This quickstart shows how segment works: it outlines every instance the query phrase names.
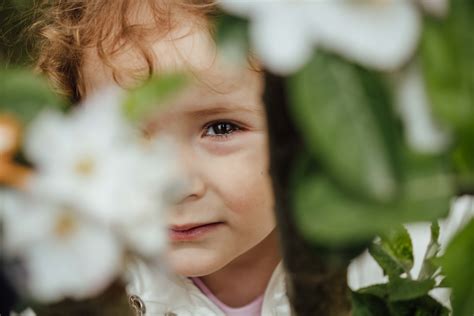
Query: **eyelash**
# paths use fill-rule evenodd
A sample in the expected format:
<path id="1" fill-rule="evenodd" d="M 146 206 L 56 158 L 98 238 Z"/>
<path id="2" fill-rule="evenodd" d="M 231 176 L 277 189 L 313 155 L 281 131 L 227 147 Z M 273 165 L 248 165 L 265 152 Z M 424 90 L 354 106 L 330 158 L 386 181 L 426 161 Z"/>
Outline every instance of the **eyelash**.
<path id="1" fill-rule="evenodd" d="M 223 120 L 221 121 L 214 121 L 209 123 L 205 125 L 203 129 L 204 131 L 202 136 L 205 137 L 211 137 L 215 138 L 224 139 L 232 136 L 232 134 L 241 130 L 241 127 L 233 122 Z M 208 134 L 209 129 L 221 124 L 227 125 L 231 125 L 230 126 L 232 130 L 230 132 L 223 134 L 216 134 L 216 132 L 214 129 L 214 134 Z"/>

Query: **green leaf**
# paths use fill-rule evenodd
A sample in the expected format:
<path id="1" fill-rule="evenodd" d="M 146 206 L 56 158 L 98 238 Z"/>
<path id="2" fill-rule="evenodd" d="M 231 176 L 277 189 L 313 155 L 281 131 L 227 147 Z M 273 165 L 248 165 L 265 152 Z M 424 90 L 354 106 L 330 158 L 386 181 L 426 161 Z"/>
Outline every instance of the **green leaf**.
<path id="1" fill-rule="evenodd" d="M 415 299 L 427 295 L 429 291 L 433 289 L 435 285 L 435 281 L 432 279 L 428 279 L 420 281 L 397 277 L 390 280 L 388 284 L 389 300 L 392 301 L 405 301 Z"/>
<path id="2" fill-rule="evenodd" d="M 387 283 L 383 284 L 377 284 L 363 288 L 351 293 L 352 301 L 353 315 L 370 316 L 449 316 L 449 310 L 430 296 L 426 294 L 428 288 L 432 284 L 424 284 L 416 281 L 405 280 L 406 284 L 397 288 L 394 284 Z M 405 295 L 406 300 L 397 300 L 393 301 L 393 293 L 397 293 L 404 290 L 404 287 L 414 283 L 415 288 L 419 291 L 409 288 L 406 291 L 412 295 Z M 392 291 L 392 299 L 390 296 L 390 291 Z"/>
<path id="3" fill-rule="evenodd" d="M 441 265 L 446 277 L 446 281 L 452 288 L 452 300 L 453 314 L 456 316 L 472 316 L 474 313 L 474 230 L 474 219 L 471 220 L 462 231 L 458 233 L 449 245 L 444 256 L 441 259 Z"/>
<path id="4" fill-rule="evenodd" d="M 380 298 L 374 295 L 367 294 L 356 292 L 351 292 L 352 304 L 352 316 L 371 316 L 390 315 L 390 314 L 385 302 Z"/>
<path id="5" fill-rule="evenodd" d="M 390 311 L 390 315 L 397 316 L 450 316 L 450 311 L 440 303 L 428 295 L 424 296 L 416 299 L 406 301 L 390 302 L 388 304 Z"/>
<path id="6" fill-rule="evenodd" d="M 382 268 L 385 274 L 392 278 L 398 279 L 396 278 L 403 273 L 410 275 L 410 271 L 413 266 L 413 249 L 409 232 L 401 225 L 388 230 L 388 233 L 381 234 L 381 240 L 373 243 L 369 248 L 369 252 Z"/>
<path id="7" fill-rule="evenodd" d="M 248 53 L 250 48 L 249 39 L 248 21 L 239 17 L 233 16 L 222 13 L 217 16 L 215 23 L 217 31 L 215 38 L 218 46 L 219 52 L 227 61 L 242 65 L 246 64 Z"/>
<path id="8" fill-rule="evenodd" d="M 314 244 L 323 245 L 327 248 L 342 248 L 371 241 L 374 236 L 384 232 L 402 223 L 420 221 L 430 221 L 446 214 L 449 209 L 449 205 L 452 194 L 452 183 L 435 164 L 425 163 L 410 171 L 405 175 L 401 194 L 396 200 L 385 203 L 381 203 L 363 199 L 344 190 L 324 174 L 315 169 L 316 162 L 307 154 L 302 153 L 301 158 L 297 160 L 292 168 L 292 178 L 290 184 L 290 201 L 298 227 L 305 238 Z"/>
<path id="9" fill-rule="evenodd" d="M 383 249 L 393 258 L 398 262 L 405 272 L 409 273 L 413 266 L 413 248 L 410 236 L 406 228 L 400 225 L 400 226 L 391 229 L 386 233 L 381 234 L 381 241 L 380 243 Z"/>
<path id="10" fill-rule="evenodd" d="M 428 295 L 426 295 L 409 300 L 393 302 L 389 301 L 387 292 L 388 290 L 388 284 L 378 284 L 373 286 L 361 289 L 355 292 L 351 292 L 352 304 L 352 315 L 355 316 L 447 316 L 450 314 L 449 310 L 437 301 Z"/>
<path id="11" fill-rule="evenodd" d="M 439 270 L 439 265 L 433 260 L 438 254 L 440 250 L 440 245 L 438 240 L 439 238 L 439 233 L 440 229 L 438 221 L 433 221 L 431 228 L 431 237 L 425 254 L 420 272 L 418 279 L 421 280 L 432 278 L 434 276 L 435 272 Z"/>
<path id="12" fill-rule="evenodd" d="M 431 244 L 438 244 L 439 246 L 439 241 L 440 227 L 438 221 L 433 221 L 430 228 L 431 238 Z"/>
<path id="13" fill-rule="evenodd" d="M 374 259 L 380 266 L 383 270 L 385 275 L 387 275 L 391 278 L 400 275 L 405 272 L 403 266 L 394 258 L 380 245 L 374 242 L 369 248 L 369 252 Z"/>
<path id="14" fill-rule="evenodd" d="M 290 110 L 300 132 L 311 154 L 322 162 L 324 168 L 338 184 L 366 197 L 378 201 L 387 201 L 392 199 L 398 194 L 399 182 L 397 175 L 398 162 L 396 129 L 389 98 L 381 78 L 370 72 L 336 57 L 318 51 L 309 64 L 293 77 L 289 79 Z"/>
<path id="15" fill-rule="evenodd" d="M 388 283 L 382 283 L 380 284 L 376 284 L 359 289 L 359 290 L 356 291 L 361 294 L 368 294 L 376 296 L 384 299 L 388 297 Z"/>
<path id="16" fill-rule="evenodd" d="M 166 103 L 187 85 L 190 81 L 187 75 L 180 73 L 171 73 L 152 78 L 139 87 L 130 91 L 124 101 L 123 105 L 125 114 L 133 121 L 139 121 L 145 119 L 155 111 L 157 107 Z"/>
<path id="17" fill-rule="evenodd" d="M 4 112 L 12 114 L 26 124 L 30 121 L 43 109 L 47 107 L 53 107 L 63 109 L 65 108 L 65 102 L 55 94 L 52 91 L 44 78 L 34 75 L 30 71 L 23 69 L 5 69 L 0 71 L 0 112 Z"/>

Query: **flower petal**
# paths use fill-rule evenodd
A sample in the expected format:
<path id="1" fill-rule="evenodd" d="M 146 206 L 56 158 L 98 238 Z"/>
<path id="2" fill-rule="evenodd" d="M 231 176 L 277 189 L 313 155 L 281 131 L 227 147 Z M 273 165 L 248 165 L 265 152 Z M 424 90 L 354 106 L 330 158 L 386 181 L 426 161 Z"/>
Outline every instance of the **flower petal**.
<path id="1" fill-rule="evenodd" d="M 105 230 L 84 225 L 82 225 L 76 234 L 65 240 L 57 239 L 51 239 L 46 242 L 42 242 L 32 247 L 25 257 L 29 274 L 29 288 L 33 297 L 42 302 L 49 303 L 58 301 L 67 297 L 77 299 L 82 299 L 96 295 L 103 290 L 118 276 L 121 262 L 121 249 L 112 235 Z"/>
<path id="2" fill-rule="evenodd" d="M 3 241 L 2 246 L 7 256 L 17 256 L 28 248 L 32 242 L 37 242 L 41 240 L 47 239 L 54 220 L 54 214 L 52 206 L 41 202 L 35 199 L 31 199 L 19 193 L 11 191 L 2 191 L 0 194 L 0 208 L 2 212 L 1 217 L 3 224 Z"/>
<path id="3" fill-rule="evenodd" d="M 161 254 L 167 243 L 166 229 L 164 223 L 161 219 L 164 216 L 159 216 L 162 212 L 158 210 L 156 215 L 149 218 L 145 217 L 133 223 L 128 223 L 128 225 L 124 225 L 120 231 L 126 239 L 130 250 L 139 255 L 150 258 L 156 257 Z"/>
<path id="4" fill-rule="evenodd" d="M 449 137 L 434 121 L 430 112 L 430 104 L 425 89 L 422 74 L 418 66 L 413 66 L 409 68 L 398 78 L 396 88 L 396 97 L 397 107 L 405 127 L 405 134 L 408 144 L 414 149 L 423 153 L 437 153 L 445 149 L 449 142 Z"/>
<path id="5" fill-rule="evenodd" d="M 57 132 L 63 130 L 67 131 L 66 127 L 67 123 L 63 115 L 57 111 L 46 109 L 35 118 L 28 127 L 25 138 L 23 143 L 24 151 L 28 158 L 36 164 L 42 165 L 47 164 L 51 156 L 51 148 L 61 148 L 67 137 L 63 134 Z"/>
<path id="6" fill-rule="evenodd" d="M 300 14 L 299 6 L 292 7 L 285 11 L 283 7 L 272 4 L 266 8 L 265 13 L 261 13 L 251 24 L 251 38 L 253 46 L 258 56 L 269 70 L 277 74 L 286 75 L 295 72 L 307 62 L 311 55 L 313 46 L 309 39 L 305 30 L 299 20 L 301 18 Z"/>
<path id="7" fill-rule="evenodd" d="M 219 2 L 219 6 L 224 10 L 228 12 L 236 15 L 245 16 L 249 16 L 259 8 L 257 7 L 262 5 L 262 3 L 258 1 L 245 1 L 225 0 L 220 0 Z"/>
<path id="8" fill-rule="evenodd" d="M 416 49 L 421 28 L 420 16 L 412 2 L 407 0 L 387 1 L 381 3 L 354 1 L 343 1 L 339 0 L 307 4 L 306 12 L 308 23 L 314 38 L 320 41 L 323 46 L 347 58 L 370 68 L 381 70 L 392 70 L 398 68 L 409 59 Z"/>

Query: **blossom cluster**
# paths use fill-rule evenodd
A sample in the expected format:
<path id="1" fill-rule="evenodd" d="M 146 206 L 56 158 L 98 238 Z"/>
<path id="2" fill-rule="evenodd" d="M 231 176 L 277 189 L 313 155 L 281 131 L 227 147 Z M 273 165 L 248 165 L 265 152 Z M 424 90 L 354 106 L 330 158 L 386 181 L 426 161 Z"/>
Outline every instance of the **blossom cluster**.
<path id="1" fill-rule="evenodd" d="M 82 299 L 97 295 L 121 275 L 130 254 L 151 258 L 158 256 L 166 246 L 166 231 L 164 225 L 164 211 L 167 205 L 166 192 L 175 184 L 177 168 L 173 161 L 171 144 L 158 137 L 146 139 L 139 130 L 131 125 L 121 111 L 122 92 L 116 89 L 110 89 L 91 97 L 67 114 L 51 110 L 42 111 L 29 125 L 23 141 L 23 151 L 28 162 L 33 165 L 33 170 L 23 183 L 21 190 L 3 190 L 0 197 L 3 227 L 3 250 L 9 260 L 20 260 L 25 269 L 26 277 L 17 277 L 26 285 L 24 290 L 36 300 L 48 303 L 67 298 Z M 8 133 L 3 133 L 1 143 L 9 144 Z"/>

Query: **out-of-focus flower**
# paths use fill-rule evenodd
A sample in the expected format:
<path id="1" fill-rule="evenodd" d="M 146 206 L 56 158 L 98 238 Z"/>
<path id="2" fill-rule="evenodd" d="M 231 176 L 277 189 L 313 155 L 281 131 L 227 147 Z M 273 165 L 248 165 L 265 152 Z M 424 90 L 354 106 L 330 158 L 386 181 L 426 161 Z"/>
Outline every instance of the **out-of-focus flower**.
<path id="1" fill-rule="evenodd" d="M 36 165 L 36 174 L 31 178 L 28 188 L 29 192 L 55 202 L 65 204 L 96 218 L 106 224 L 118 227 L 131 234 L 129 240 L 137 240 L 138 236 L 145 234 L 145 230 L 139 233 L 130 228 L 137 222 L 159 223 L 153 217 L 162 218 L 161 213 L 164 203 L 163 193 L 172 179 L 175 170 L 170 146 L 164 146 L 160 140 L 146 142 L 138 133 L 138 129 L 132 129 L 121 113 L 119 92 L 112 90 L 108 90 L 88 100 L 69 116 L 49 111 L 41 114 L 31 125 L 25 141 L 25 151 L 28 158 Z M 148 234 L 145 243 L 149 245 L 153 238 Z M 162 228 L 154 225 L 154 231 Z"/>
<path id="2" fill-rule="evenodd" d="M 449 135 L 439 127 L 433 119 L 430 109 L 430 103 L 426 91 L 421 71 L 417 65 L 412 65 L 400 74 L 396 80 L 396 87 L 395 91 L 397 108 L 403 122 L 405 130 L 405 136 L 408 144 L 415 150 L 422 153 L 434 153 L 441 152 L 449 143 Z"/>
<path id="3" fill-rule="evenodd" d="M 27 156 L 36 167 L 36 174 L 31 180 L 28 188 L 30 192 L 49 199 L 55 202 L 68 204 L 77 209 L 87 211 L 99 217 L 104 215 L 103 219 L 109 221 L 116 217 L 120 217 L 123 212 L 134 211 L 121 204 L 123 193 L 118 190 L 122 182 L 122 187 L 131 179 L 122 176 L 130 169 L 124 168 L 127 163 L 133 162 L 133 150 L 127 148 L 127 141 L 132 135 L 120 113 L 117 91 L 107 91 L 103 95 L 99 95 L 79 107 L 69 116 L 48 110 L 40 114 L 30 126 L 25 139 L 24 150 Z"/>
<path id="4" fill-rule="evenodd" d="M 26 287 L 34 299 L 43 302 L 55 302 L 67 297 L 78 299 L 95 296 L 119 276 L 130 252 L 149 258 L 159 256 L 167 243 L 164 210 L 169 203 L 167 195 L 172 187 L 179 191 L 177 167 L 171 143 L 161 138 L 145 138 L 139 128 L 129 123 L 122 112 L 121 91 L 110 88 L 94 96 L 68 114 L 47 110 L 39 115 L 30 125 L 24 140 L 24 154 L 33 165 L 34 173 L 30 176 L 22 193 L 5 193 L 0 208 L 5 241 L 3 250 L 9 258 L 18 258 L 24 263 L 27 273 Z"/>
<path id="5" fill-rule="evenodd" d="M 67 208 L 52 204 L 14 192 L 1 192 L 2 205 L 3 235 L 4 240 L 2 249 L 8 257 L 18 257 L 24 264 L 27 272 L 26 281 L 26 287 L 32 297 L 39 301 L 48 303 L 55 302 L 67 297 L 75 299 L 82 299 L 96 295 L 111 283 L 119 274 L 122 262 L 122 249 L 117 240 L 110 231 L 89 221 L 79 213 Z"/>
<path id="6" fill-rule="evenodd" d="M 175 159 L 174 155 L 175 151 L 171 143 L 165 139 L 160 138 L 156 138 L 151 140 L 135 151 L 141 156 L 135 161 L 137 162 L 136 169 L 131 171 L 129 179 L 134 180 L 127 184 L 142 189 L 138 190 L 130 190 L 129 200 L 122 203 L 132 203 L 141 199 L 148 199 L 148 205 L 143 204 L 141 209 L 135 214 L 130 215 L 126 221 L 121 221 L 118 227 L 119 231 L 125 238 L 131 248 L 142 255 L 152 257 L 160 253 L 163 249 L 167 242 L 167 232 L 165 220 L 166 216 L 165 211 L 169 204 L 174 202 L 172 195 L 180 192 L 182 184 L 178 181 L 179 177 L 178 165 L 174 163 Z"/>
<path id="7" fill-rule="evenodd" d="M 220 0 L 222 8 L 232 13 L 249 18 L 252 45 L 265 66 L 271 71 L 284 75 L 297 71 L 310 57 L 314 48 L 323 47 L 361 65 L 379 70 L 392 70 L 398 68 L 410 58 L 416 48 L 420 33 L 420 17 L 415 4 L 408 0 L 365 0 L 361 1 L 341 0 L 321 1 L 317 0 L 299 1 L 284 0 L 264 1 L 248 1 Z"/>

